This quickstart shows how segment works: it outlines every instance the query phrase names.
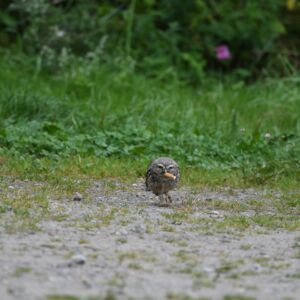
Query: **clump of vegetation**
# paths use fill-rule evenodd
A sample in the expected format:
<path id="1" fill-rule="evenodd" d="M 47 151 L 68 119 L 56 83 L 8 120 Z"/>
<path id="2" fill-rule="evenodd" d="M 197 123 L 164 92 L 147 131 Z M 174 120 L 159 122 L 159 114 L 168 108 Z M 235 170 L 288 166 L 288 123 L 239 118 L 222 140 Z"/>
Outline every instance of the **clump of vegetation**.
<path id="1" fill-rule="evenodd" d="M 80 64 L 57 75 L 49 76 L 45 73 L 36 74 L 33 68 L 20 67 L 13 61 L 5 61 L 2 57 L 0 76 L 0 118 L 0 142 L 2 156 L 46 158 L 53 160 L 67 159 L 78 155 L 82 157 L 109 157 L 147 161 L 156 156 L 164 155 L 173 157 L 185 165 L 208 170 L 239 171 L 244 179 L 256 183 L 264 183 L 284 175 L 299 176 L 300 155 L 299 130 L 299 91 L 298 80 L 294 77 L 283 81 L 267 80 L 246 87 L 243 83 L 218 83 L 212 79 L 203 87 L 196 89 L 185 87 L 173 82 L 166 84 L 131 73 L 124 79 L 121 73 L 95 68 L 86 73 Z M 40 160 L 34 160 L 34 164 L 37 168 Z"/>
<path id="2" fill-rule="evenodd" d="M 0 25 L 4 32 L 0 36 L 0 43 L 8 46 L 18 41 L 24 51 L 31 55 L 38 55 L 37 65 L 54 72 L 62 68 L 71 66 L 78 57 L 87 61 L 112 62 L 116 67 L 123 66 L 143 72 L 150 76 L 157 76 L 165 80 L 178 77 L 193 83 L 204 81 L 207 70 L 222 71 L 235 70 L 237 76 L 246 78 L 261 73 L 261 67 L 268 67 L 267 73 L 273 70 L 287 73 L 294 71 L 291 62 L 297 62 L 300 56 L 292 49 L 297 49 L 299 29 L 297 18 L 300 12 L 299 5 L 280 0 L 266 1 L 253 0 L 250 2 L 238 3 L 230 1 L 215 2 L 199 0 L 163 2 L 152 0 L 96 1 L 75 1 L 65 0 L 61 1 L 33 0 L 24 1 L 16 0 L 7 0 L 1 3 Z M 228 56 L 216 54 L 220 48 L 228 49 Z"/>
<path id="3" fill-rule="evenodd" d="M 188 168 L 185 178 L 200 171 L 211 172 L 210 181 L 215 177 L 226 181 L 228 172 L 245 182 L 264 184 L 287 176 L 295 180 L 299 178 L 300 141 L 299 136 L 299 77 L 291 64 L 289 55 L 281 56 L 287 59 L 279 59 L 282 47 L 281 39 L 288 37 L 294 42 L 293 33 L 299 29 L 291 16 L 299 14 L 299 7 L 295 5 L 286 7 L 280 0 L 266 3 L 254 0 L 250 3 L 238 4 L 228 1 L 216 4 L 209 1 L 173 1 L 171 5 L 157 1 L 106 1 L 100 4 L 96 1 L 30 1 L 8 0 L 1 3 L 0 26 L 0 153 L 4 162 L 13 157 L 17 169 L 25 166 L 27 171 L 35 169 L 39 174 L 53 166 L 53 161 L 76 160 L 81 172 L 88 172 L 95 161 L 82 164 L 82 160 L 97 157 L 101 164 L 110 165 L 110 160 L 131 161 L 130 171 L 134 174 L 141 174 L 140 166 L 154 157 L 163 155 L 172 157 Z M 290 75 L 282 79 L 263 79 L 249 84 L 263 65 L 269 74 L 278 68 L 281 74 Z M 105 167 L 97 168 L 103 177 L 115 172 Z M 291 22 L 282 21 L 282 15 L 288 15 Z M 188 180 L 196 180 L 197 176 L 190 176 Z M 184 34 L 187 27 L 190 35 Z M 297 62 L 297 55 L 292 57 Z"/>

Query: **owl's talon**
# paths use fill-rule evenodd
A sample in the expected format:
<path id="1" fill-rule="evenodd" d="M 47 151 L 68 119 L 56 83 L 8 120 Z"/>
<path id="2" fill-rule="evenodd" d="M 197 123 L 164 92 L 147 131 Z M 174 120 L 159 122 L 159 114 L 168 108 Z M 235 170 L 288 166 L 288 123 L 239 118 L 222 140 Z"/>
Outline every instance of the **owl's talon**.
<path id="1" fill-rule="evenodd" d="M 166 194 L 166 196 L 167 202 L 172 203 L 172 199 L 170 195 L 168 194 Z"/>

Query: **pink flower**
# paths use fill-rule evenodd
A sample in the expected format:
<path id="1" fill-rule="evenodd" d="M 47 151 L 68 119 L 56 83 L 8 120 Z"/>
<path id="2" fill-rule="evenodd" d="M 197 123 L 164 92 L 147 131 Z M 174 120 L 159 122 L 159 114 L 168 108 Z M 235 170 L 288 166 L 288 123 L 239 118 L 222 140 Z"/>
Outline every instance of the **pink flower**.
<path id="1" fill-rule="evenodd" d="M 220 46 L 216 47 L 215 52 L 216 50 L 216 56 L 218 60 L 227 60 L 231 59 L 231 53 L 229 47 L 226 45 L 218 45 Z"/>

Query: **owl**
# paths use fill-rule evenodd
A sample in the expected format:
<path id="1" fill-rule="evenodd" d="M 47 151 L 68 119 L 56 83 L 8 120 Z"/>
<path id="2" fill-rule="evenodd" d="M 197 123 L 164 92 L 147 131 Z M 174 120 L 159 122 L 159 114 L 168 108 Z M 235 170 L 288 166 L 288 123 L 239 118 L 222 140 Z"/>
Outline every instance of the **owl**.
<path id="1" fill-rule="evenodd" d="M 155 195 L 159 196 L 160 204 L 165 204 L 172 203 L 172 199 L 168 192 L 176 187 L 178 182 L 180 178 L 180 174 L 178 165 L 173 159 L 166 157 L 161 157 L 152 161 L 149 166 L 146 173 L 146 191 L 152 191 Z"/>

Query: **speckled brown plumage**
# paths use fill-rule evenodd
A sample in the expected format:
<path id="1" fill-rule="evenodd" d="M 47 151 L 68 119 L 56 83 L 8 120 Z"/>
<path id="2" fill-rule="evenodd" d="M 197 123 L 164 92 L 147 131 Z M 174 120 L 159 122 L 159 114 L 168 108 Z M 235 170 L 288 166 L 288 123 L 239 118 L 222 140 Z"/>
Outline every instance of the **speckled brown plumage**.
<path id="1" fill-rule="evenodd" d="M 164 203 L 172 202 L 171 196 L 167 193 L 176 187 L 178 182 L 180 178 L 180 174 L 178 165 L 173 159 L 166 157 L 161 157 L 152 161 L 149 166 L 146 173 L 146 191 L 152 191 L 155 195 L 159 196 L 160 203 Z"/>

